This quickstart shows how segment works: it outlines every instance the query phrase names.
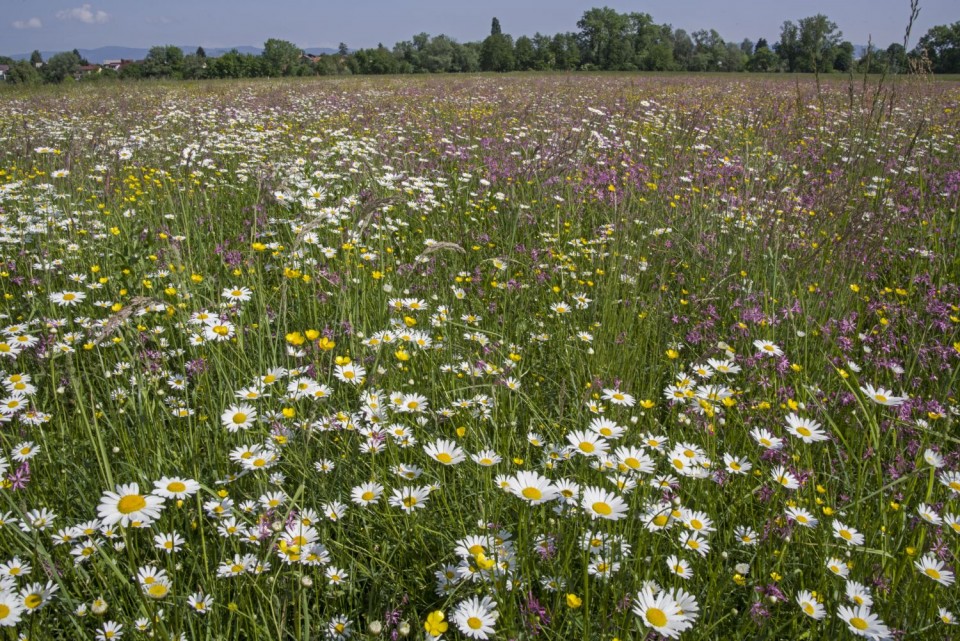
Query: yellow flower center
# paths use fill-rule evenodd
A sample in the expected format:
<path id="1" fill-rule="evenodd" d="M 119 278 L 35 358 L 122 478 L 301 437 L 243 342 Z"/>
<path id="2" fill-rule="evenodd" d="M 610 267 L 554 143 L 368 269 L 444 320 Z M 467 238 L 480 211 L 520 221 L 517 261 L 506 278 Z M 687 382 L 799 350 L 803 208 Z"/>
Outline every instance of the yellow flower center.
<path id="1" fill-rule="evenodd" d="M 657 527 L 662 527 L 666 525 L 669 519 L 668 515 L 657 515 L 653 520 L 654 525 L 659 526 Z"/>
<path id="2" fill-rule="evenodd" d="M 125 515 L 133 513 L 143 509 L 146 507 L 146 502 L 143 496 L 136 494 L 131 494 L 122 497 L 117 504 L 117 508 L 120 513 Z"/>
<path id="3" fill-rule="evenodd" d="M 148 590 L 149 595 L 154 598 L 161 598 L 167 595 L 169 589 L 165 584 L 161 583 L 153 583 Z"/>
<path id="4" fill-rule="evenodd" d="M 924 571 L 926 575 L 935 580 L 939 580 L 941 577 L 941 573 L 937 569 L 933 568 L 928 568 Z"/>
<path id="5" fill-rule="evenodd" d="M 852 535 L 851 532 L 845 529 L 841 529 L 838 534 L 844 539 L 848 541 L 852 539 Z"/>
<path id="6" fill-rule="evenodd" d="M 534 487 L 528 487 L 523 489 L 521 493 L 523 497 L 529 500 L 533 501 L 540 500 L 543 496 L 541 491 Z"/>
<path id="7" fill-rule="evenodd" d="M 217 325 L 212 328 L 214 333 L 220 336 L 226 336 L 229 332 L 229 327 L 222 325 Z"/>
<path id="8" fill-rule="evenodd" d="M 592 506 L 593 511 L 601 515 L 605 516 L 609 516 L 613 511 L 611 506 L 605 502 L 595 502 Z"/>
<path id="9" fill-rule="evenodd" d="M 410 508 L 417 504 L 418 500 L 415 496 L 411 496 L 403 499 L 402 503 L 403 503 L 404 507 Z"/>
<path id="10" fill-rule="evenodd" d="M 668 620 L 666 614 L 661 610 L 657 608 L 648 608 L 645 614 L 645 617 L 652 626 L 659 628 L 665 626 Z"/>
<path id="11" fill-rule="evenodd" d="M 440 462 L 444 464 L 450 464 L 452 461 L 452 456 L 446 452 L 442 452 L 436 455 L 436 459 Z"/>
<path id="12" fill-rule="evenodd" d="M 31 610 L 39 607 L 42 603 L 42 598 L 39 594 L 33 593 L 24 598 L 24 606 Z"/>
<path id="13" fill-rule="evenodd" d="M 167 489 L 170 492 L 177 493 L 186 491 L 186 486 L 183 482 L 175 481 L 168 484 Z"/>
<path id="14" fill-rule="evenodd" d="M 580 450 L 586 453 L 592 453 L 595 449 L 595 445 L 587 441 L 583 441 L 579 446 Z"/>
<path id="15" fill-rule="evenodd" d="M 0 621 L 4 620 L 9 616 L 11 611 L 9 607 L 5 604 L 0 604 Z"/>
<path id="16" fill-rule="evenodd" d="M 68 293 L 63 295 L 63 300 L 67 301 L 71 301 L 75 299 L 76 295 L 72 293 Z"/>
<path id="17" fill-rule="evenodd" d="M 481 628 L 483 624 L 480 618 L 475 617 L 471 617 L 467 619 L 467 624 L 472 630 L 477 630 Z"/>
<path id="18" fill-rule="evenodd" d="M 244 413 L 237 412 L 239 413 L 233 414 L 232 421 L 237 424 L 241 424 L 247 421 L 247 415 Z"/>
<path id="19" fill-rule="evenodd" d="M 866 630 L 869 626 L 866 620 L 862 618 L 858 617 L 853 617 L 849 622 L 855 629 L 860 630 Z"/>
<path id="20" fill-rule="evenodd" d="M 361 495 L 361 499 L 368 502 L 373 500 L 375 495 L 372 491 L 366 491 Z"/>
<path id="21" fill-rule="evenodd" d="M 800 435 L 806 437 L 810 437 L 812 433 L 811 430 L 803 426 L 799 426 L 796 430 Z"/>
<path id="22" fill-rule="evenodd" d="M 812 616 L 813 616 L 815 612 L 815 608 L 814 607 L 811 603 L 807 602 L 806 601 L 803 605 L 803 610 L 807 615 Z"/>
<path id="23" fill-rule="evenodd" d="M 880 403 L 884 403 L 888 400 L 886 396 L 881 394 L 878 394 L 874 397 L 876 401 Z"/>

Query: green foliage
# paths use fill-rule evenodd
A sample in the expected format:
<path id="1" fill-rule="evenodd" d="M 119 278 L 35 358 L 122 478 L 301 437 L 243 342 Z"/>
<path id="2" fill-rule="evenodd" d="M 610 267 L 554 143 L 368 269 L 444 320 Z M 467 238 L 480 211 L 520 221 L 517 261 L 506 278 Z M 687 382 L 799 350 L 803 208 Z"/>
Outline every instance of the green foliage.
<path id="1" fill-rule="evenodd" d="M 52 83 L 60 83 L 68 78 L 72 78 L 79 68 L 81 64 L 79 56 L 72 52 L 57 53 L 49 59 L 43 69 L 42 73 L 45 80 Z"/>
<path id="2" fill-rule="evenodd" d="M 923 55 L 930 61 L 931 69 L 934 73 L 960 73 L 960 21 L 947 25 L 939 25 L 932 28 L 921 38 L 914 52 L 915 56 Z"/>
<path id="3" fill-rule="evenodd" d="M 482 43 L 480 54 L 480 66 L 483 71 L 506 72 L 512 71 L 516 65 L 511 36 L 500 33 L 489 35 Z"/>
<path id="4" fill-rule="evenodd" d="M 11 65 L 7 73 L 10 82 L 15 84 L 28 85 L 37 84 L 41 83 L 43 79 L 40 73 L 34 65 L 27 61 L 16 61 Z"/>
<path id="5" fill-rule="evenodd" d="M 841 72 L 897 73 L 920 67 L 938 73 L 960 73 L 960 22 L 932 27 L 909 55 L 900 43 L 893 43 L 885 50 L 873 48 L 859 61 L 854 59 L 854 45 L 844 40 L 836 24 L 823 14 L 783 22 L 773 48 L 764 37 L 743 40 L 739 45 L 727 41 L 714 29 L 702 29 L 691 34 L 667 24 L 657 24 L 650 14 L 639 12 L 621 13 L 609 7 L 587 9 L 578 21 L 576 32 L 514 37 L 504 33 L 499 18 L 492 18 L 489 35 L 482 41 L 461 43 L 443 34 L 432 36 L 424 31 L 389 48 L 380 43 L 376 48 L 351 50 L 341 41 L 335 55 L 307 56 L 292 42 L 272 38 L 266 41 L 260 57 L 231 51 L 218 58 L 208 58 L 202 46 L 187 57 L 177 46 L 154 46 L 142 63 L 124 66 L 119 79 L 162 78 L 209 79 L 319 75 L 441 73 L 571 70 L 649 71 L 830 73 Z M 70 54 L 57 54 L 41 72 L 43 81 L 57 83 L 77 74 L 77 66 L 86 64 L 76 49 Z M 20 84 L 37 81 L 35 75 L 20 68 L 11 72 L 11 80 Z M 39 51 L 32 52 L 31 63 L 43 62 Z"/>
<path id="6" fill-rule="evenodd" d="M 801 19 L 796 24 L 788 20 L 782 25 L 780 39 L 774 47 L 780 58 L 786 72 L 812 72 L 827 73 L 835 70 L 846 71 L 853 66 L 853 44 L 842 42 L 842 33 L 838 30 L 837 25 L 821 14 Z"/>
<path id="7" fill-rule="evenodd" d="M 288 41 L 276 39 L 269 39 L 264 44 L 262 56 L 268 76 L 283 76 L 296 75 L 296 70 L 303 52 L 295 44 Z"/>
<path id="8" fill-rule="evenodd" d="M 151 48 L 142 65 L 143 77 L 150 78 L 177 78 L 182 77 L 184 58 L 183 52 L 179 47 L 172 45 L 156 46 Z"/>

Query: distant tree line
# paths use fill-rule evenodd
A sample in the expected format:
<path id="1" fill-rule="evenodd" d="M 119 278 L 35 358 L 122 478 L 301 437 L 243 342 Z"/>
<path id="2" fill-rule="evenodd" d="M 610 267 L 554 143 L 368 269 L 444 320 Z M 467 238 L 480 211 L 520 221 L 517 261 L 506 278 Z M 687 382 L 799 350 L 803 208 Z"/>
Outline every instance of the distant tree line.
<path id="1" fill-rule="evenodd" d="M 835 23 L 822 14 L 783 23 L 779 39 L 771 46 L 765 38 L 727 43 L 715 29 L 687 32 L 667 24 L 657 24 L 648 13 L 624 13 L 606 7 L 588 9 L 577 23 L 577 31 L 551 35 L 537 34 L 515 38 L 503 32 L 498 18 L 493 18 L 489 35 L 483 41 L 460 43 L 445 35 L 418 34 L 387 49 L 384 45 L 352 51 L 342 42 L 335 54 L 308 55 L 290 41 L 267 39 L 261 55 L 245 54 L 234 50 L 210 59 L 201 48 L 186 56 L 178 46 L 152 47 L 145 59 L 116 69 L 103 68 L 92 74 L 77 51 L 56 54 L 44 63 L 36 50 L 28 62 L 0 58 L 0 64 L 9 64 L 8 78 L 16 83 L 57 83 L 76 78 L 85 81 L 162 78 L 187 79 L 366 74 L 392 74 L 579 70 L 737 72 L 902 72 L 917 66 L 936 73 L 960 73 L 960 22 L 932 27 L 909 53 L 902 44 L 892 43 L 885 49 L 870 48 L 857 60 L 853 43 L 846 41 Z"/>

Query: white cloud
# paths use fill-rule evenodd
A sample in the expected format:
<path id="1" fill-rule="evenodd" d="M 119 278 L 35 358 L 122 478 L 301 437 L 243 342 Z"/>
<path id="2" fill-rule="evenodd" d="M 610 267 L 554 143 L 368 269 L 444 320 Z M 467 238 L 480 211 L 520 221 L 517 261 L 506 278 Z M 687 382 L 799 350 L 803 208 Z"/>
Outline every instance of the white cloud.
<path id="1" fill-rule="evenodd" d="M 27 20 L 18 20 L 13 22 L 12 25 L 15 29 L 37 29 L 42 27 L 42 23 L 40 19 L 36 17 L 33 17 Z"/>
<path id="2" fill-rule="evenodd" d="M 101 10 L 94 10 L 90 4 L 83 4 L 82 6 L 57 12 L 56 16 L 62 20 L 77 20 L 86 24 L 99 24 L 106 23 L 109 19 L 109 14 Z"/>

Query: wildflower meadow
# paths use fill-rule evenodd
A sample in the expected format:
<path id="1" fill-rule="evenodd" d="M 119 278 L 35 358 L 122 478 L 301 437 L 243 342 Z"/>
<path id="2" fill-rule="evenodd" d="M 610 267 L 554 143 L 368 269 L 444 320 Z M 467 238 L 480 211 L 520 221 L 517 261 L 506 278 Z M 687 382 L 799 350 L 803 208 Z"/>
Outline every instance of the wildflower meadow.
<path id="1" fill-rule="evenodd" d="M 20 89 L 0 92 L 0 639 L 430 639 L 956 639 L 960 604 L 956 575 L 960 550 L 960 84 L 922 76 L 869 79 L 545 74 L 427 78 L 347 78 Z"/>

